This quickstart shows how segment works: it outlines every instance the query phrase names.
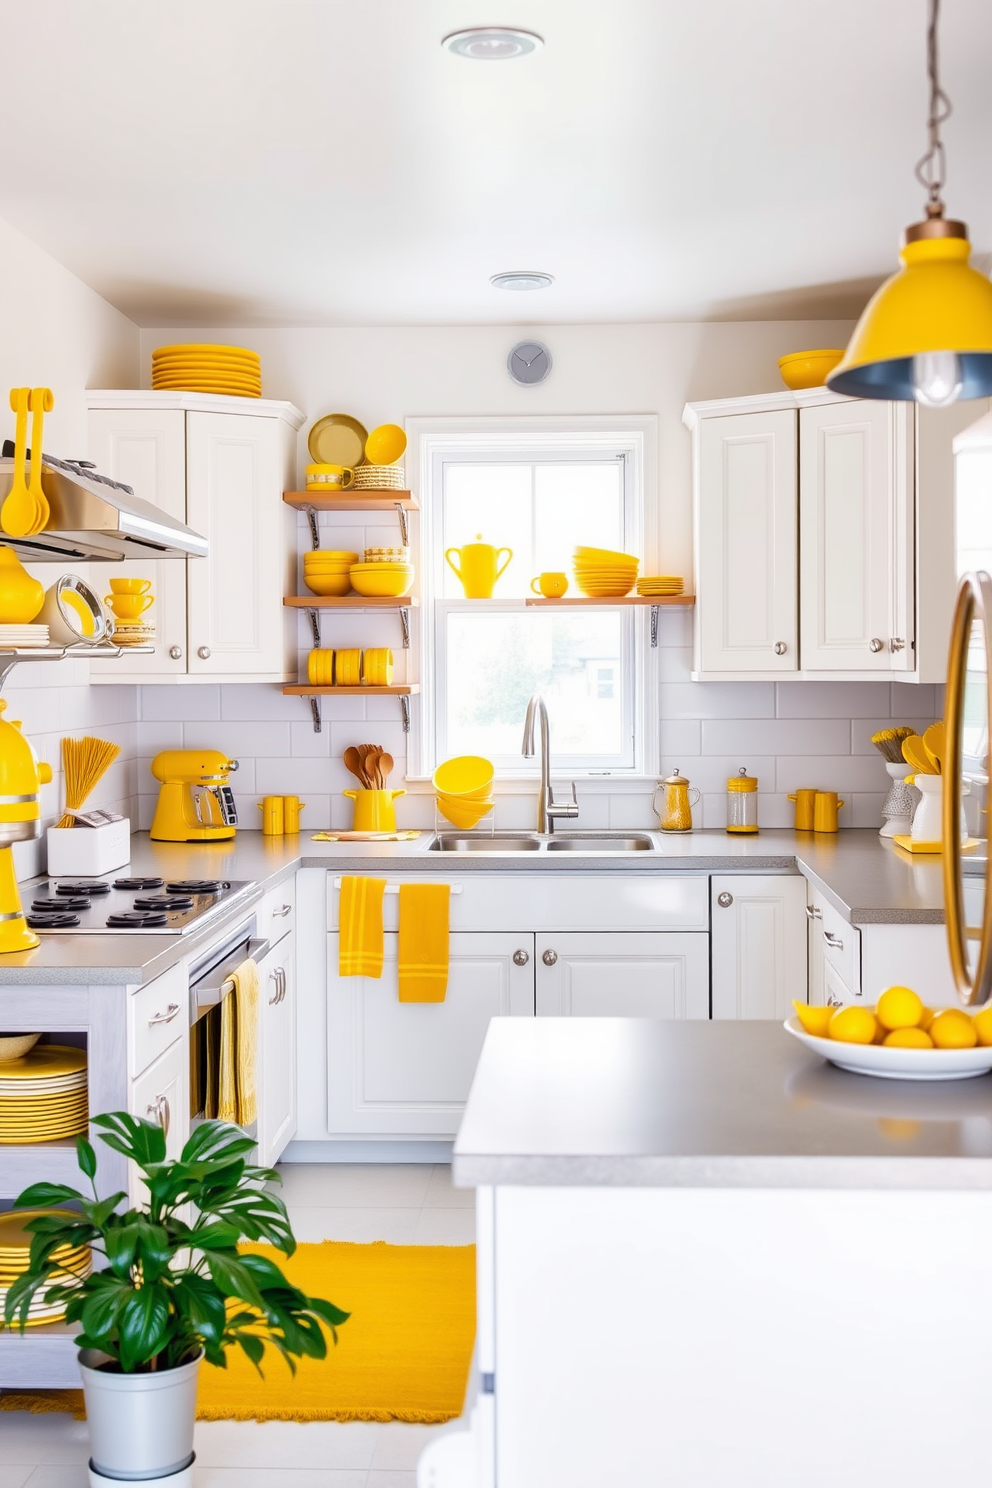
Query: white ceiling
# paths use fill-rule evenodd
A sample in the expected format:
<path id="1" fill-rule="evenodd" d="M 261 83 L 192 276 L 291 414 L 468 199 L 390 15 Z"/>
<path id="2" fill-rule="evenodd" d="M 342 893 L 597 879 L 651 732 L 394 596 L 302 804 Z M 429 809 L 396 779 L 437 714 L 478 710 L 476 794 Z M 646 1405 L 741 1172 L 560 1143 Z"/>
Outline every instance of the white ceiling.
<path id="1" fill-rule="evenodd" d="M 912 167 L 924 144 L 923 0 L 488 0 L 480 7 L 458 0 L 75 0 L 0 0 L 6 66 L 0 91 L 0 127 L 7 142 L 0 174 L 0 212 L 140 324 L 335 325 L 652 320 L 850 315 L 894 264 L 901 227 L 922 214 Z M 947 130 L 949 211 L 968 220 L 977 250 L 992 249 L 992 88 L 992 4 L 987 0 L 944 0 L 944 79 L 955 109 Z M 544 50 L 513 63 L 476 63 L 449 55 L 438 43 L 446 31 L 477 21 L 522 25 L 545 35 Z M 524 296 L 491 289 L 489 275 L 510 268 L 540 268 L 557 276 L 553 288 Z"/>

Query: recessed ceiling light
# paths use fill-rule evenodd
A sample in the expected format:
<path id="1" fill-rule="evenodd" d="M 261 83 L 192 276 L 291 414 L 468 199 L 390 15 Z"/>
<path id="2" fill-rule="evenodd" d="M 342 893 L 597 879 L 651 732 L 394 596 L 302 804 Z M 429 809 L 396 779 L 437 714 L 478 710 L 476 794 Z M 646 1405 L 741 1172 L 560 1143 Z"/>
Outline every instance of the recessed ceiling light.
<path id="1" fill-rule="evenodd" d="M 446 35 L 441 44 L 454 54 L 474 60 L 508 60 L 522 56 L 539 49 L 543 46 L 543 38 L 538 34 L 512 27 L 481 26 L 462 29 Z"/>
<path id="2" fill-rule="evenodd" d="M 511 271 L 492 275 L 490 281 L 493 287 L 514 291 L 530 291 L 549 287 L 554 281 L 554 277 L 547 273 L 539 271 Z"/>

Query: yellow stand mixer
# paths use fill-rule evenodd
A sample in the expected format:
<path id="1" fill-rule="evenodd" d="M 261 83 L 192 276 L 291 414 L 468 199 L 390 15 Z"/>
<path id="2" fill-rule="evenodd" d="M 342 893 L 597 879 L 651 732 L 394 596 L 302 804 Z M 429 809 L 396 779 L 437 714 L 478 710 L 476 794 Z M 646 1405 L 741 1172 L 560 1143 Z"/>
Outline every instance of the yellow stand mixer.
<path id="1" fill-rule="evenodd" d="M 221 840 L 234 838 L 238 814 L 227 777 L 238 768 L 238 761 L 216 750 L 200 750 L 168 750 L 160 753 L 151 761 L 151 772 L 161 785 L 150 835 L 153 840 L 184 842 Z"/>
<path id="2" fill-rule="evenodd" d="M 12 843 L 38 838 L 41 834 L 39 792 L 41 784 L 52 782 L 52 769 L 48 764 L 38 761 L 30 744 L 21 731 L 21 723 L 0 718 L 0 954 L 31 949 L 39 945 L 39 937 L 28 929 L 23 914 L 13 860 Z M 0 698 L 0 714 L 7 707 L 6 702 Z"/>

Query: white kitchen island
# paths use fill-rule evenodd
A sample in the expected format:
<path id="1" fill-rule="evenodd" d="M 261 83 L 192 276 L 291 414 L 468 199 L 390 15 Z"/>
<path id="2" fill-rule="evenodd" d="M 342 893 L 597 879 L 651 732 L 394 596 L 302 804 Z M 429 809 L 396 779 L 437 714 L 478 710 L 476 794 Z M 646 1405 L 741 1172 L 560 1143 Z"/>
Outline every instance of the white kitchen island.
<path id="1" fill-rule="evenodd" d="M 493 1021 L 454 1151 L 454 1182 L 477 1189 L 479 1230 L 477 1380 L 468 1418 L 424 1452 L 418 1479 L 421 1488 L 787 1488 L 982 1488 L 988 1483 L 987 1370 L 992 1304 L 986 1273 L 992 1226 L 992 1079 L 926 1085 L 846 1075 L 807 1052 L 774 1023 L 688 1023 L 603 1018 Z"/>

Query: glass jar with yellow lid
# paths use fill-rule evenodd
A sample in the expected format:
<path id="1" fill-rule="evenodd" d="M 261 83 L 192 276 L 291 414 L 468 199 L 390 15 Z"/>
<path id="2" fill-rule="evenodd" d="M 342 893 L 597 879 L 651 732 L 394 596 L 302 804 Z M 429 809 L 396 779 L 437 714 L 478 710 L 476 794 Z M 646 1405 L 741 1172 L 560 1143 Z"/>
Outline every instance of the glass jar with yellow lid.
<path id="1" fill-rule="evenodd" d="M 737 776 L 730 777 L 727 782 L 727 833 L 753 834 L 758 832 L 757 809 L 757 778 L 747 776 L 746 766 L 741 768 Z"/>

